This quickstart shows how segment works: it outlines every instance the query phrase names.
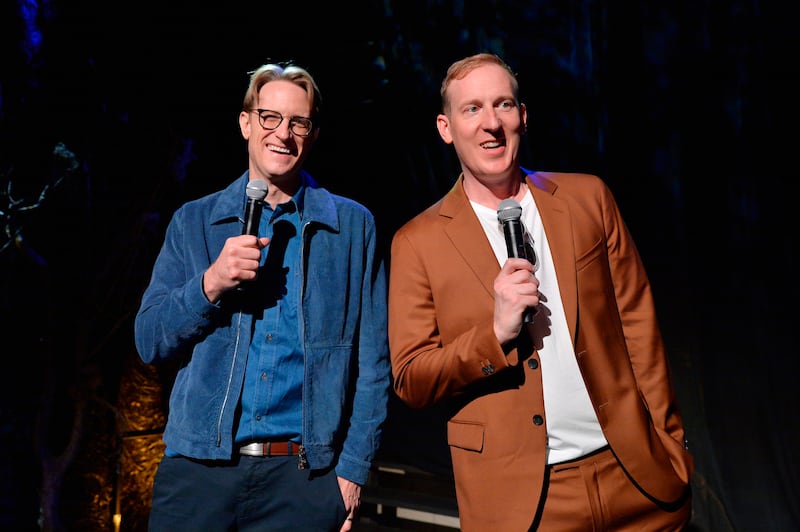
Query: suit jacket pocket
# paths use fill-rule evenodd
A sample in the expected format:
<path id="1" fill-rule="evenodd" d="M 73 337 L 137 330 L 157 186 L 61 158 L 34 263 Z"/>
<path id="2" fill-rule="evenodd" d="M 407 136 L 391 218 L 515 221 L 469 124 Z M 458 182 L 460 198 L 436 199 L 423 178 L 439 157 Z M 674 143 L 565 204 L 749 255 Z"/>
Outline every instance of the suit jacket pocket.
<path id="1" fill-rule="evenodd" d="M 576 268 L 579 272 L 581 270 L 594 261 L 605 251 L 605 242 L 602 238 L 594 242 L 584 253 L 580 253 L 583 250 L 576 250 L 578 254 L 576 257 Z"/>
<path id="2" fill-rule="evenodd" d="M 477 422 L 467 422 L 450 420 L 447 424 L 447 439 L 450 446 L 472 451 L 479 452 L 483 451 L 484 439 L 484 425 Z"/>

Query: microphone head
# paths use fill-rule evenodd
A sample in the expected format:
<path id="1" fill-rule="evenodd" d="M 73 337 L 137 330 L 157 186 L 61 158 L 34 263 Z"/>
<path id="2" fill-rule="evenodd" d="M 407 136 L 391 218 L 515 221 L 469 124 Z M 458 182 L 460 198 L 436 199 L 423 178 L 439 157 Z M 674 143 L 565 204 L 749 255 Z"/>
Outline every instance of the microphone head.
<path id="1" fill-rule="evenodd" d="M 498 207 L 497 213 L 498 219 L 501 223 L 514 220 L 520 220 L 522 213 L 522 207 L 517 201 L 512 198 L 508 198 L 501 201 Z"/>
<path id="2" fill-rule="evenodd" d="M 246 193 L 249 199 L 260 201 L 264 199 L 267 194 L 268 186 L 266 182 L 259 179 L 255 179 L 248 182 L 246 189 Z"/>

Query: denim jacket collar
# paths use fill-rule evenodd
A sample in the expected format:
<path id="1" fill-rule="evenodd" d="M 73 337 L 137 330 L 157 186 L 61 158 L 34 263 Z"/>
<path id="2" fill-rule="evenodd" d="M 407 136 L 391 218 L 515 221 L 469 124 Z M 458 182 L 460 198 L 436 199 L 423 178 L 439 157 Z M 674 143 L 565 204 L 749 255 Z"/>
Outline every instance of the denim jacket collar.
<path id="1" fill-rule="evenodd" d="M 339 221 L 333 200 L 320 186 L 312 176 L 304 170 L 301 170 L 301 178 L 306 189 L 304 198 L 303 217 L 304 221 L 323 224 L 338 232 L 340 228 Z M 243 173 L 241 177 L 230 184 L 220 196 L 219 200 L 212 208 L 210 219 L 212 225 L 229 221 L 236 218 L 241 218 L 244 212 L 247 199 L 246 192 L 246 187 L 249 180 L 249 169 Z"/>

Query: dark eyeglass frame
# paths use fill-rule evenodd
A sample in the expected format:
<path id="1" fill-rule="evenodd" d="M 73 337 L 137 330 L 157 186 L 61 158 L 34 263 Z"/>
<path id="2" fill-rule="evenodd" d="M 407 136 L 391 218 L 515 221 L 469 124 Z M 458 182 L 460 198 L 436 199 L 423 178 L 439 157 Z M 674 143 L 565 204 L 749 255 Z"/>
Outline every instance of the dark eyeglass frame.
<path id="1" fill-rule="evenodd" d="M 285 118 L 280 112 L 267 109 L 251 109 L 251 111 L 257 114 L 260 126 L 266 130 L 275 130 L 282 124 Z M 310 118 L 301 116 L 292 116 L 287 118 L 289 119 L 289 130 L 295 135 L 302 137 L 307 137 L 314 131 L 314 123 Z M 271 114 L 273 118 L 279 119 L 277 123 L 274 127 L 267 127 L 265 124 L 265 114 Z M 306 132 L 298 131 L 294 128 L 298 125 L 308 128 Z"/>

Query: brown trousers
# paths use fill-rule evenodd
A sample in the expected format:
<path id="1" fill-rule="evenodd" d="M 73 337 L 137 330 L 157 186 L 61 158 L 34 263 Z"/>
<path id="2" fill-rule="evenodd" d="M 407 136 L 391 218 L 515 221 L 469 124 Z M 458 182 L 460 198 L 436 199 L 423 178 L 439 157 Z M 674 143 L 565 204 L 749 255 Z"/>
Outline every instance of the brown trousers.
<path id="1" fill-rule="evenodd" d="M 543 532 L 580 532 L 679 531 L 685 529 L 691 517 L 691 498 L 688 494 L 683 503 L 669 508 L 662 508 L 641 493 L 626 474 L 610 450 L 606 450 L 570 462 L 549 466 L 549 479 L 541 515 L 533 529 Z"/>

